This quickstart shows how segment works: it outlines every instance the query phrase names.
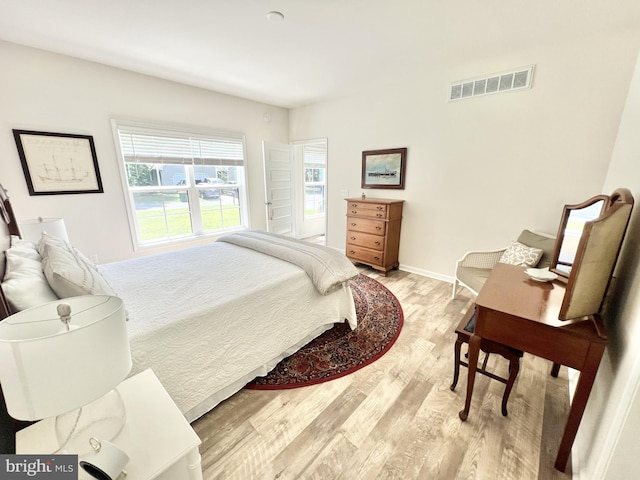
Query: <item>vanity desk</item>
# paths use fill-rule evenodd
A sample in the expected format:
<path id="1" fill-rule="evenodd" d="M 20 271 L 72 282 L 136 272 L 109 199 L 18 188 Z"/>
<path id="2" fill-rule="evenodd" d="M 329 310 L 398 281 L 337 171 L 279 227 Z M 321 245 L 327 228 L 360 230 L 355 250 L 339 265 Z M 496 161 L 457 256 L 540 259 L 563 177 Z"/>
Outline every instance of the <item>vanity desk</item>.
<path id="1" fill-rule="evenodd" d="M 563 365 L 581 371 L 555 464 L 556 469 L 564 471 L 607 341 L 600 333 L 605 331 L 600 317 L 595 315 L 564 321 L 558 319 L 566 288 L 560 281 L 541 283 L 529 278 L 522 267 L 498 263 L 492 271 L 476 299 L 476 321 L 475 330 L 469 341 L 469 358 L 468 379 L 465 406 L 459 415 L 463 421 L 468 418 L 471 403 L 481 340 L 485 339 L 551 360 L 554 364 Z"/>

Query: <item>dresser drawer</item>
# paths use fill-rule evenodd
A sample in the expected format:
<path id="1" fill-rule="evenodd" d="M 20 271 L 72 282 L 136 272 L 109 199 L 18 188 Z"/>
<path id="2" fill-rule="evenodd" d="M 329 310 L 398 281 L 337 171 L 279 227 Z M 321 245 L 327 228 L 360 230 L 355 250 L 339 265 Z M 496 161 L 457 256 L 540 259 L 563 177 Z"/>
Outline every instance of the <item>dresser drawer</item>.
<path id="1" fill-rule="evenodd" d="M 379 235 L 374 235 L 351 230 L 347 232 L 347 244 L 349 245 L 366 247 L 371 249 L 378 250 L 383 250 L 385 242 L 384 241 L 384 237 Z"/>
<path id="2" fill-rule="evenodd" d="M 387 222 L 380 220 L 353 217 L 349 216 L 347 219 L 347 226 L 348 234 L 352 231 L 361 232 L 384 236 L 386 233 L 386 228 Z"/>
<path id="3" fill-rule="evenodd" d="M 364 203 L 352 202 L 348 203 L 347 215 L 353 215 L 369 217 L 374 218 L 386 219 L 388 210 L 386 205 L 378 204 Z"/>
<path id="4" fill-rule="evenodd" d="M 356 261 L 360 261 L 369 264 L 380 265 L 384 265 L 384 254 L 382 251 L 378 251 L 350 244 L 348 244 L 346 249 L 347 257 L 351 259 Z"/>

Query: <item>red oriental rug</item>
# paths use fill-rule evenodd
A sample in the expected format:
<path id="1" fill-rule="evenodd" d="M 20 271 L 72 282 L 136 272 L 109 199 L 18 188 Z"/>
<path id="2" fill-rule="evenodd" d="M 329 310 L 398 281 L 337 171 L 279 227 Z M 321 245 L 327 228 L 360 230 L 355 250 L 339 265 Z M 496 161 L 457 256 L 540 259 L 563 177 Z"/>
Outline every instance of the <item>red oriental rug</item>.
<path id="1" fill-rule="evenodd" d="M 400 333 L 403 323 L 403 311 L 397 298 L 384 286 L 370 277 L 361 274 L 350 282 L 355 304 L 358 322 L 358 327 L 352 331 L 346 322 L 337 324 L 292 355 L 284 359 L 265 377 L 259 377 L 248 384 L 246 388 L 262 390 L 296 388 L 324 382 L 352 373 L 382 357 L 391 347 Z"/>

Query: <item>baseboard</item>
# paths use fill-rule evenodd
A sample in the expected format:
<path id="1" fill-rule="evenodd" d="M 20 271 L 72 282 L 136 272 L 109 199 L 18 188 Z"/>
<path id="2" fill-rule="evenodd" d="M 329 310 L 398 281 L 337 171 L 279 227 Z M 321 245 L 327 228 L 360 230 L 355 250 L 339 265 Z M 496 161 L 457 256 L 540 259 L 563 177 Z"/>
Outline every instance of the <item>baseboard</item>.
<path id="1" fill-rule="evenodd" d="M 399 265 L 399 270 L 405 271 L 409 273 L 412 273 L 431 278 L 453 284 L 454 277 L 422 269 L 417 268 L 402 264 Z"/>
<path id="2" fill-rule="evenodd" d="M 403 264 L 399 264 L 398 270 L 405 271 L 409 273 L 412 273 L 438 280 L 453 284 L 454 280 L 454 276 L 445 275 L 438 273 L 418 268 Z M 341 252 L 342 254 L 346 254 L 345 250 L 338 248 L 329 246 L 329 247 Z"/>

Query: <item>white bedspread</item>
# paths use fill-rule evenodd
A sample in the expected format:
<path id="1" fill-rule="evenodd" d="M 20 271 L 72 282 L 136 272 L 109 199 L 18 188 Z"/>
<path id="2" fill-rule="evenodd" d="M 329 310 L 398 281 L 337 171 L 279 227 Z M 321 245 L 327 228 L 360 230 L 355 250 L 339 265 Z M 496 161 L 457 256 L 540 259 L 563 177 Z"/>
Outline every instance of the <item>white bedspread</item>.
<path id="1" fill-rule="evenodd" d="M 128 324 L 133 362 L 132 375 L 151 367 L 187 419 L 192 421 L 241 388 L 250 380 L 266 373 L 282 359 L 337 322 L 347 319 L 353 329 L 356 325 L 356 316 L 351 291 L 347 286 L 329 295 L 321 295 L 301 268 L 279 259 L 227 243 L 221 243 L 103 265 L 99 269 L 124 302 L 129 316 Z"/>

